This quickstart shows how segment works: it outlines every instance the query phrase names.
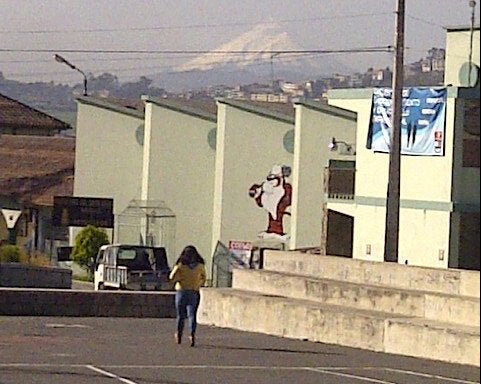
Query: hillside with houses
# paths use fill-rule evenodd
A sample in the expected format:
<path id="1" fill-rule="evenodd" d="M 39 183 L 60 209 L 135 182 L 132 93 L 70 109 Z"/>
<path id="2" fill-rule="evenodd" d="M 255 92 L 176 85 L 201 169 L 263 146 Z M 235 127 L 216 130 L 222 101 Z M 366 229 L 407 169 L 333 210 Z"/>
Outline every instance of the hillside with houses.
<path id="1" fill-rule="evenodd" d="M 192 87 L 182 91 L 175 92 L 163 87 L 156 86 L 154 80 L 142 75 L 137 81 L 121 83 L 115 74 L 105 73 L 98 76 L 88 75 L 88 85 L 89 95 L 93 96 L 135 100 L 144 95 L 148 95 L 152 97 L 190 99 L 212 99 L 220 97 L 237 100 L 244 100 L 289 103 L 301 99 L 308 99 L 325 101 L 327 93 L 331 89 L 354 88 L 361 88 L 381 86 L 387 86 L 391 84 L 392 72 L 390 68 L 369 68 L 363 73 L 337 73 L 296 82 L 286 79 L 271 78 L 267 80 L 260 77 L 256 83 L 228 85 L 211 83 L 210 85 L 198 88 Z M 35 82 L 25 83 L 5 78 L 0 70 L 0 93 L 29 105 L 64 121 L 74 127 L 76 123 L 75 113 L 76 113 L 75 97 L 82 95 L 83 89 L 81 84 L 70 85 L 51 82 Z M 443 83 L 445 59 L 445 49 L 433 48 L 427 52 L 425 57 L 405 66 L 406 85 L 429 86 L 435 86 Z"/>

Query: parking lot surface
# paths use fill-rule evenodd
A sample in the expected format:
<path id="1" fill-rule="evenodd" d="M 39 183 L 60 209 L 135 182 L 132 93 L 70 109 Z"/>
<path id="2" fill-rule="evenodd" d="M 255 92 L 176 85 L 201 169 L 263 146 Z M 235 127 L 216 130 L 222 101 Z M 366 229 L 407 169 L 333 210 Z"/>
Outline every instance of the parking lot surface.
<path id="1" fill-rule="evenodd" d="M 176 321 L 167 319 L 85 318 L 39 317 L 0 317 L 0 384 L 114 384 L 118 383 L 131 384 L 291 384 L 295 383 L 310 384 L 473 384 L 481 382 L 479 368 L 377 353 L 355 349 L 203 326 L 199 326 L 197 347 L 191 348 L 186 344 L 176 345 L 173 336 Z"/>

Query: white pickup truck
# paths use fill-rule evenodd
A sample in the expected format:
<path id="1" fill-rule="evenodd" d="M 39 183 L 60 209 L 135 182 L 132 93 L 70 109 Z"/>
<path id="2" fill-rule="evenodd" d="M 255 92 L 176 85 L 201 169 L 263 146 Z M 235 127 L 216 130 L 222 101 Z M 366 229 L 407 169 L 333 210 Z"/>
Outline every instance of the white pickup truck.
<path id="1" fill-rule="evenodd" d="M 126 290 L 170 290 L 174 288 L 168 278 L 170 271 L 164 247 L 152 247 L 136 245 L 105 245 L 100 248 L 95 261 L 94 280 L 94 286 L 95 290 L 113 289 Z"/>

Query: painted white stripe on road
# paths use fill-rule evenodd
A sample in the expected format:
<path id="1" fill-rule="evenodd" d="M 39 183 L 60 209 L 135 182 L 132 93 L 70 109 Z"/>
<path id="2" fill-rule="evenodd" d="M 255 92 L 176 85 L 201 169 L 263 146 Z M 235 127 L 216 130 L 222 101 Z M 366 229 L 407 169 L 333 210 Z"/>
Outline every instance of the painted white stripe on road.
<path id="1" fill-rule="evenodd" d="M 181 369 L 179 370 L 188 369 L 197 369 L 232 370 L 300 370 L 313 369 L 336 370 L 348 370 L 353 368 L 351 367 L 323 367 L 301 366 L 291 366 L 287 367 L 279 366 L 246 366 L 224 365 L 132 365 L 102 364 L 101 367 L 107 369 Z M 38 368 L 84 368 L 92 365 L 78 364 L 46 363 L 0 363 L 0 368 L 21 368 L 25 367 Z"/>
<path id="2" fill-rule="evenodd" d="M 380 384 L 397 384 L 389 382 L 351 374 L 344 373 L 338 371 L 349 371 L 364 370 L 381 371 L 397 373 L 408 376 L 424 377 L 449 382 L 463 384 L 481 384 L 479 381 L 472 381 L 406 370 L 397 369 L 385 367 L 324 367 L 292 366 L 288 367 L 276 366 L 251 366 L 215 365 L 102 365 L 102 368 L 107 369 L 178 369 L 182 370 L 187 369 L 238 370 L 254 370 L 291 371 L 308 370 L 333 375 L 357 379 L 362 381 Z M 126 384 L 139 384 L 129 380 L 118 376 L 91 365 L 79 364 L 25 363 L 0 363 L 0 368 L 18 368 L 22 367 L 37 368 L 88 368 L 97 372 L 124 382 Z"/>
<path id="3" fill-rule="evenodd" d="M 0 368 L 81 368 L 87 366 L 84 364 L 61 364 L 41 363 L 2 363 L 1 365 L 0 363 Z"/>
<path id="4" fill-rule="evenodd" d="M 139 384 L 137 383 L 125 378 L 123 378 L 112 373 L 107 371 L 103 370 L 91 365 L 89 365 L 85 366 L 89 369 L 90 369 L 107 377 L 115 379 L 123 383 L 128 384 Z"/>
<path id="5" fill-rule="evenodd" d="M 438 375 L 434 375 L 417 372 L 390 368 L 383 368 L 384 371 L 399 373 L 406 375 L 416 376 L 442 380 L 446 381 L 459 383 L 466 384 L 481 384 L 478 382 L 470 381 L 452 378 Z"/>
<path id="6" fill-rule="evenodd" d="M 321 369 L 317 368 L 309 368 L 309 370 L 325 374 L 336 376 L 349 378 L 367 382 L 381 384 L 398 384 L 396 383 L 390 382 L 371 378 L 363 376 L 361 376 L 350 374 L 328 370 Z"/>
<path id="7" fill-rule="evenodd" d="M 301 366 L 247 366 L 225 365 L 102 365 L 103 368 L 110 369 L 182 369 L 204 369 L 227 370 L 299 370 L 313 369 L 336 370 L 348 370 L 353 368 L 351 367 L 323 367 Z"/>
<path id="8" fill-rule="evenodd" d="M 73 328 L 88 329 L 92 329 L 93 327 L 87 325 L 79 324 L 63 324 L 49 323 L 44 325 L 46 326 L 44 327 L 51 328 Z"/>

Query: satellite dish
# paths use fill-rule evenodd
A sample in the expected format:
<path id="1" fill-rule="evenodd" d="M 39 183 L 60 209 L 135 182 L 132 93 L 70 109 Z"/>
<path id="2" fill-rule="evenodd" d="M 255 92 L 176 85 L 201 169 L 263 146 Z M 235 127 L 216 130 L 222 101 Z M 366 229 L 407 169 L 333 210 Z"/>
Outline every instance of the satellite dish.
<path id="1" fill-rule="evenodd" d="M 477 85 L 479 80 L 479 67 L 473 63 L 465 62 L 461 67 L 458 73 L 459 82 L 461 86 L 466 87 L 473 87 Z"/>
<path id="2" fill-rule="evenodd" d="M 209 131 L 207 139 L 209 146 L 211 149 L 216 150 L 217 131 L 217 130 L 218 129 L 214 128 Z"/>
<path id="3" fill-rule="evenodd" d="M 135 132 L 135 136 L 136 140 L 139 145 L 143 146 L 144 142 L 144 133 L 145 129 L 144 128 L 144 124 L 142 124 L 138 126 Z"/>
<path id="4" fill-rule="evenodd" d="M 287 131 L 285 135 L 284 134 L 283 143 L 284 149 L 289 153 L 293 154 L 294 152 L 295 130 L 294 132 L 293 128 L 292 130 Z"/>

